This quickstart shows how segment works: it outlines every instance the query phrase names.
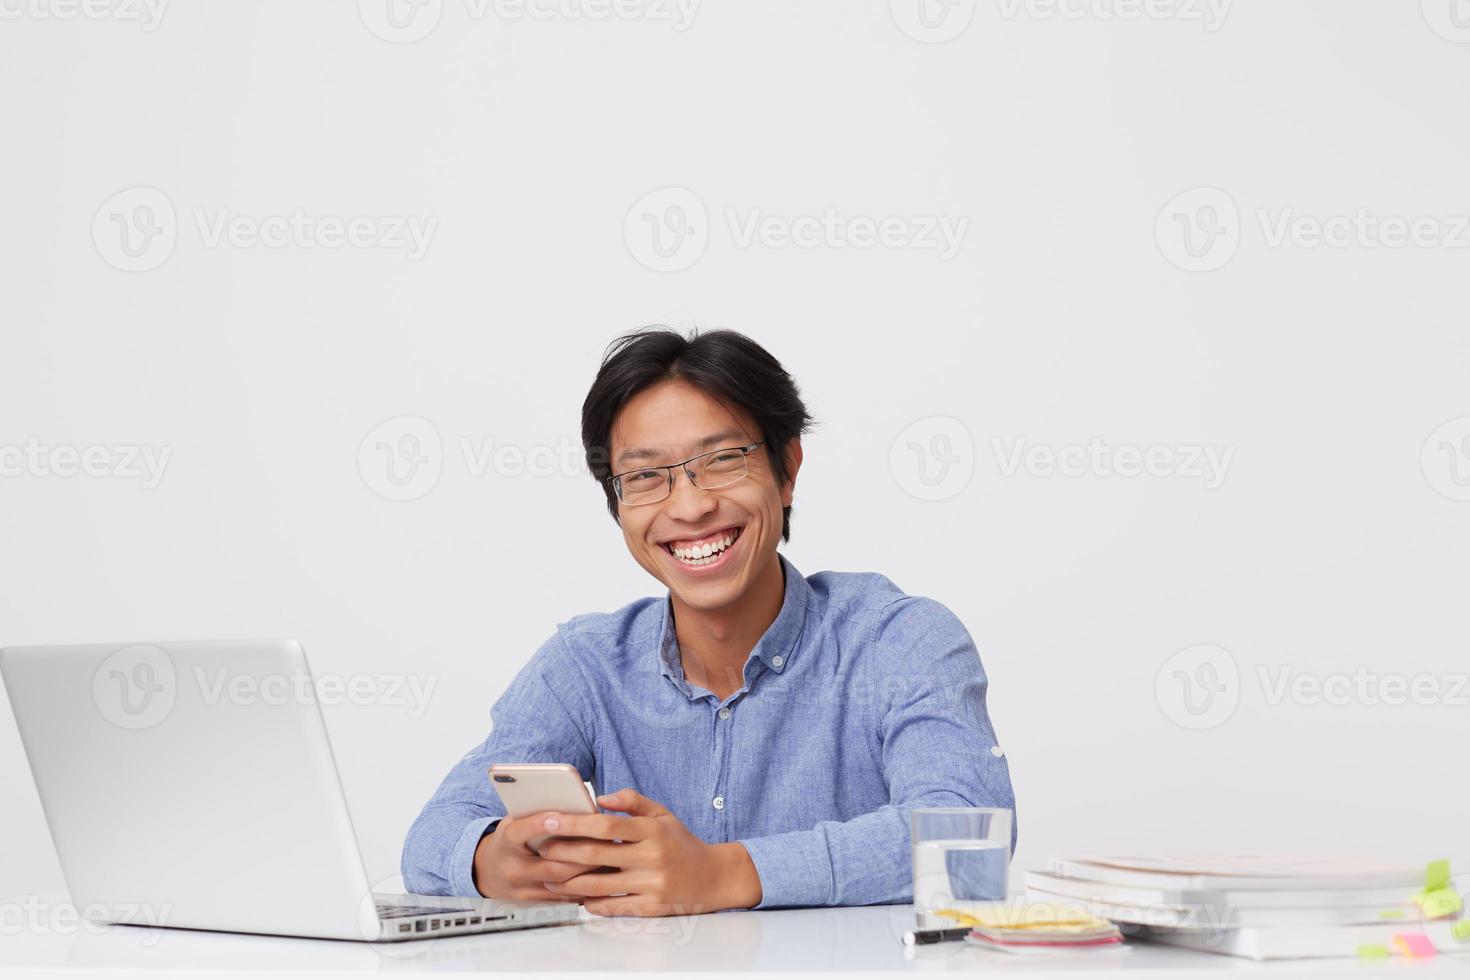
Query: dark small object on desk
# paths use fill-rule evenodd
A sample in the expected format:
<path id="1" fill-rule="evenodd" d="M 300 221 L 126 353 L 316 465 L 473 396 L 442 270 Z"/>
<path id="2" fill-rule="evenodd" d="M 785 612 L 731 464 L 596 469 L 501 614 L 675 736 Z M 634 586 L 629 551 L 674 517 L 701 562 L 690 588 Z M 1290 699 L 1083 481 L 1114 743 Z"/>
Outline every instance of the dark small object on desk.
<path id="1" fill-rule="evenodd" d="M 964 940 L 972 930 L 969 926 L 955 928 L 910 930 L 903 935 L 903 944 L 910 947 L 947 941 Z"/>

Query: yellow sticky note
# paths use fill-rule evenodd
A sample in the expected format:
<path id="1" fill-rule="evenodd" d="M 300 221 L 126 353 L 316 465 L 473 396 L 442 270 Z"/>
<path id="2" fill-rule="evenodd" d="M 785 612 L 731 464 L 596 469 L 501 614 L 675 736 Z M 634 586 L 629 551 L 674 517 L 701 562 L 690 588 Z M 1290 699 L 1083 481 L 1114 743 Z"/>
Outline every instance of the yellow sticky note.
<path id="1" fill-rule="evenodd" d="M 1433 892 L 1448 885 L 1450 878 L 1450 861 L 1445 859 L 1432 862 L 1427 866 L 1425 892 Z"/>
<path id="2" fill-rule="evenodd" d="M 1357 954 L 1360 958 L 1367 959 L 1376 959 L 1387 958 L 1390 954 L 1388 947 L 1381 945 L 1370 945 L 1366 944 L 1357 946 Z"/>
<path id="3" fill-rule="evenodd" d="M 1451 929 L 1451 934 L 1456 941 L 1463 942 L 1470 941 L 1470 919 L 1462 919 L 1454 924 Z"/>
<path id="4" fill-rule="evenodd" d="M 1443 886 L 1435 890 L 1427 891 L 1416 896 L 1415 900 L 1422 910 L 1426 918 L 1433 919 L 1444 918 L 1459 913 L 1462 909 L 1462 899 L 1452 887 Z"/>

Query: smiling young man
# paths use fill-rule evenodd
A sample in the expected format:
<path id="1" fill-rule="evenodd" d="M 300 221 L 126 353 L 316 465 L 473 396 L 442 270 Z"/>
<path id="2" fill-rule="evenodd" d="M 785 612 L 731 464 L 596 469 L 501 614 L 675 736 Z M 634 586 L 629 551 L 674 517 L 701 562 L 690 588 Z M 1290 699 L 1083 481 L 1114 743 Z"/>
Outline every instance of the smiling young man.
<path id="1" fill-rule="evenodd" d="M 582 409 L 585 457 L 633 558 L 669 591 L 611 612 L 578 616 L 559 625 L 492 708 L 492 733 L 453 768 L 408 832 L 401 869 L 410 892 L 583 903 L 593 913 L 616 915 L 692 914 L 726 909 L 897 903 L 912 899 L 908 811 L 917 806 L 1015 806 L 1008 769 L 986 712 L 987 680 L 972 639 L 956 617 L 935 600 L 906 595 L 882 575 L 826 572 L 804 577 L 777 549 L 790 535 L 791 507 L 810 417 L 791 378 L 776 359 L 749 338 L 724 330 L 688 336 L 659 328 L 627 335 L 610 346 Z M 492 763 L 569 763 L 599 790 L 600 815 L 545 814 L 510 820 L 485 774 Z M 553 840 L 534 853 L 526 841 L 548 833 L 585 840 Z"/>

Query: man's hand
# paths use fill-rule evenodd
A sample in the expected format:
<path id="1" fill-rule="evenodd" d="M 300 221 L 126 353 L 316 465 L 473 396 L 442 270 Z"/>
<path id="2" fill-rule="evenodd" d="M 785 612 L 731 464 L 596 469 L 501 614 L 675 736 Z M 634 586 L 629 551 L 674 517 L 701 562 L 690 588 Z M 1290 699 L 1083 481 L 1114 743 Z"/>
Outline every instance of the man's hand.
<path id="1" fill-rule="evenodd" d="M 598 866 L 544 859 L 529 848 L 527 841 L 546 834 L 542 827 L 543 813 L 517 819 L 503 818 L 492 833 L 482 838 L 476 850 L 473 863 L 475 884 L 482 895 L 488 898 L 523 901 L 575 902 L 576 897 L 547 891 L 546 883 L 564 881 L 596 871 Z"/>
<path id="2" fill-rule="evenodd" d="M 628 788 L 598 799 L 599 806 L 628 814 L 577 815 L 573 814 L 538 815 L 536 832 L 595 840 L 552 840 L 543 845 L 542 854 L 552 862 L 618 869 L 603 873 L 584 873 L 550 882 L 545 887 L 551 894 L 567 899 L 581 898 L 586 909 L 600 915 L 663 916 L 707 913 L 730 908 L 749 908 L 759 904 L 762 894 L 759 877 L 746 849 L 739 843 L 708 844 L 698 839 L 668 809 Z"/>

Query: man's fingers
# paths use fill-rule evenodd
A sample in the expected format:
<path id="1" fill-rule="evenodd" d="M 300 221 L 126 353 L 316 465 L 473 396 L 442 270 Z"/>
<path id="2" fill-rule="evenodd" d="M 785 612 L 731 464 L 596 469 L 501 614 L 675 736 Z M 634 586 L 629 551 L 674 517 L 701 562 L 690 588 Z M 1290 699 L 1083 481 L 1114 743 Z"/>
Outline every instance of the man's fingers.
<path id="1" fill-rule="evenodd" d="M 541 859 L 534 859 L 528 870 L 529 875 L 537 881 L 546 882 L 563 882 L 581 875 L 597 873 L 599 866 L 570 862 Z"/>
<path id="2" fill-rule="evenodd" d="M 631 845 L 591 841 L 566 840 L 562 841 L 549 841 L 542 849 L 543 859 L 566 863 L 580 864 L 595 867 L 604 865 L 622 869 L 628 867 L 630 860 L 636 856 L 630 849 Z"/>
<path id="3" fill-rule="evenodd" d="M 629 817 L 612 814 L 558 814 L 539 814 L 532 818 L 527 818 L 555 836 L 586 837 L 609 841 L 616 840 L 630 841 L 644 839 L 652 831 L 648 818 Z M 558 824 L 555 828 L 546 828 L 545 823 L 550 818 Z"/>
<path id="4" fill-rule="evenodd" d="M 584 874 L 559 883 L 551 883 L 550 890 L 554 893 L 566 896 L 587 897 L 600 897 L 620 895 L 637 892 L 639 888 L 636 875 L 621 871 L 614 873 L 600 873 Z"/>
<path id="5" fill-rule="evenodd" d="M 544 884 L 537 883 L 513 887 L 509 895 L 499 896 L 514 901 L 566 903 L 580 901 L 579 897 L 565 893 L 559 894 L 555 893 L 546 888 Z"/>

